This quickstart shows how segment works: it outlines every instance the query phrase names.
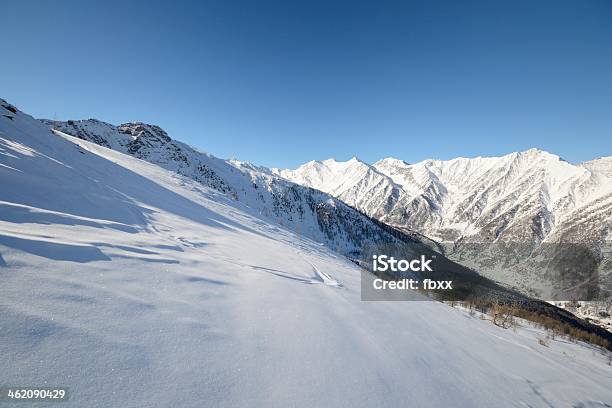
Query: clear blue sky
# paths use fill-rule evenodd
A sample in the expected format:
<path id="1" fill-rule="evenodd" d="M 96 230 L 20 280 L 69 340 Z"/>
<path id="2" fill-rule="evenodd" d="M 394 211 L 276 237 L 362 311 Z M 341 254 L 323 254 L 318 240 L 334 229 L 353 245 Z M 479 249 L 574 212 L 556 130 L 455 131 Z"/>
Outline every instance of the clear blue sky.
<path id="1" fill-rule="evenodd" d="M 612 1 L 582 0 L 368 2 L 350 1 L 254 1 L 179 2 L 44 1 L 8 0 L 1 3 L 2 51 L 0 61 L 0 95 L 33 116 L 63 119 L 97 118 L 114 124 L 139 120 L 160 125 L 173 137 L 224 158 L 233 157 L 266 166 L 291 167 L 313 159 L 358 157 L 370 162 L 390 155 L 413 163 L 421 159 L 503 154 L 536 146 L 575 162 L 612 154 Z"/>

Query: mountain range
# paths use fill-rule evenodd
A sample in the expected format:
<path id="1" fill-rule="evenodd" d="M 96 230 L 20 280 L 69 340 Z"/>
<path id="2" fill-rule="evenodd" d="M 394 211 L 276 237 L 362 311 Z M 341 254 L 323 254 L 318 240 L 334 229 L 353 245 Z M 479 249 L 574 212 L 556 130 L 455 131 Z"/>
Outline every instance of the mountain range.
<path id="1" fill-rule="evenodd" d="M 589 276 L 596 276 L 600 297 L 606 297 L 611 293 L 610 278 L 610 245 L 612 238 L 612 156 L 574 165 L 546 151 L 531 149 L 498 157 L 458 158 L 450 160 L 427 160 L 413 164 L 389 157 L 370 165 L 356 158 L 343 162 L 333 160 L 311 161 L 293 170 L 273 169 L 274 173 L 288 180 L 326 192 L 370 216 L 398 229 L 415 231 L 431 239 L 435 247 L 451 258 L 477 269 L 492 278 L 540 296 L 554 296 L 554 293 L 537 291 L 537 272 L 542 266 L 533 260 L 551 252 L 570 252 L 574 254 L 586 248 L 592 263 Z M 546 276 L 539 289 L 553 289 L 548 284 Z M 493 259 L 497 261 L 497 268 L 490 265 Z"/>

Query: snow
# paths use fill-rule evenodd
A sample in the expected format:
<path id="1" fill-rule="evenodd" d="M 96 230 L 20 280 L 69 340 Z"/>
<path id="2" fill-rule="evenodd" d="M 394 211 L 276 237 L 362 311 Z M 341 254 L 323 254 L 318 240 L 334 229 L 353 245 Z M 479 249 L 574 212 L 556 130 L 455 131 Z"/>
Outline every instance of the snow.
<path id="1" fill-rule="evenodd" d="M 226 407 L 249 406 L 285 407 L 448 406 L 482 407 L 539 406 L 604 406 L 612 404 L 612 368 L 600 351 L 584 344 L 553 340 L 548 348 L 538 344 L 539 331 L 528 327 L 508 331 L 437 302 L 360 302 L 360 269 L 308 237 L 300 236 L 260 215 L 260 211 L 181 175 L 142 160 L 67 135 L 55 134 L 21 111 L 11 120 L 0 117 L 0 293 L 0 384 L 61 385 L 70 387 L 71 398 L 63 407 Z"/>

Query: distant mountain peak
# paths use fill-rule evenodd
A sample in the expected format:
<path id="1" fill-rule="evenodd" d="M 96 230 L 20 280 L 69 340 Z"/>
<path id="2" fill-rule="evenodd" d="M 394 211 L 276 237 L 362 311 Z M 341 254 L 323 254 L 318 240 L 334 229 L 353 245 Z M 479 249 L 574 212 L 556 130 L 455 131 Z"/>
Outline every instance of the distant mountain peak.
<path id="1" fill-rule="evenodd" d="M 533 157 L 539 157 L 547 159 L 558 160 L 564 160 L 559 157 L 559 156 L 544 150 L 537 148 L 531 148 L 524 151 L 518 152 L 518 155 Z"/>
<path id="2" fill-rule="evenodd" d="M 359 163 L 368 165 L 366 163 L 354 155 L 353 157 L 348 160 L 344 161 L 339 161 L 334 158 L 330 158 L 317 163 L 321 163 L 327 166 L 341 166 L 354 164 Z"/>
<path id="3" fill-rule="evenodd" d="M 403 160 L 391 157 L 386 157 L 374 163 L 373 167 L 386 166 L 399 166 L 403 167 L 405 166 L 409 166 L 409 163 L 408 163 Z"/>

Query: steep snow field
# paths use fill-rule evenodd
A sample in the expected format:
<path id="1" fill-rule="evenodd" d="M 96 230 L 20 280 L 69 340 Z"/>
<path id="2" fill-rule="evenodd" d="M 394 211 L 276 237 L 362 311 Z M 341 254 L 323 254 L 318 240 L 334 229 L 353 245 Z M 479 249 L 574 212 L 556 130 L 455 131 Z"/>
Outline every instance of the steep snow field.
<path id="1" fill-rule="evenodd" d="M 248 206 L 192 180 L 133 157 L 76 138 L 54 135 L 43 124 L 20 112 L 0 118 L 0 385 L 68 385 L 71 396 L 65 407 L 256 407 L 401 407 L 612 406 L 612 369 L 605 356 L 590 346 L 555 339 L 547 348 L 537 343 L 541 332 L 526 327 L 508 331 L 436 302 L 360 302 L 360 271 L 351 263 L 320 244 L 270 222 Z"/>

